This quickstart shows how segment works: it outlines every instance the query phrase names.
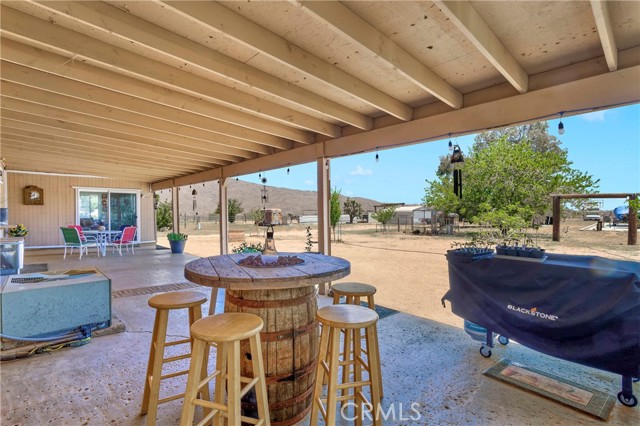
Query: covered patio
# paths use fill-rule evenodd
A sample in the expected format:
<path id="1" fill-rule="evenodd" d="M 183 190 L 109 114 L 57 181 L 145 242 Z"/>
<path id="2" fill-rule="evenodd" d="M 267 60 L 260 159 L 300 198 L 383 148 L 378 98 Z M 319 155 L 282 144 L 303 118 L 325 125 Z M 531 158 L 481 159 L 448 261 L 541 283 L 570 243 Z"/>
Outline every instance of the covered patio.
<path id="1" fill-rule="evenodd" d="M 123 327 L 125 331 L 93 338 L 89 344 L 2 363 L 2 423 L 31 426 L 37 424 L 144 425 L 147 419 L 139 414 L 141 392 L 151 336 L 154 311 L 146 303 L 152 295 L 164 291 L 196 290 L 208 295 L 208 288 L 188 283 L 181 275 L 182 263 L 197 258 L 189 255 L 173 256 L 166 250 L 155 250 L 146 248 L 125 259 L 128 263 L 123 265 L 117 258 L 107 258 L 94 263 L 112 279 L 113 291 L 112 305 L 116 324 Z M 600 420 L 578 411 L 487 377 L 481 373 L 501 358 L 508 358 L 613 395 L 619 391 L 619 376 L 550 357 L 514 343 L 496 348 L 493 358 L 485 359 L 478 354 L 478 345 L 459 327 L 390 309 L 379 321 L 379 334 L 385 395 L 383 406 L 386 412 L 396 410 L 385 424 L 482 424 L 493 425 L 516 424 L 602 424 Z M 59 253 L 28 253 L 28 263 L 47 263 L 51 269 L 86 267 L 86 263 L 71 258 L 61 263 Z M 607 423 L 614 426 L 636 424 L 640 419 L 640 411 L 616 404 Z M 169 426 L 179 423 L 181 400 L 160 405 L 157 424 Z M 173 317 L 168 333 L 174 338 L 186 337 L 186 312 Z M 416 298 L 432 299 L 429 288 L 421 284 L 416 290 Z M 179 379 L 167 384 L 163 392 L 179 391 L 185 382 Z M 320 295 L 319 306 L 331 304 L 330 298 Z M 177 370 L 185 366 L 179 364 L 172 367 Z M 220 296 L 218 309 L 223 308 Z"/>
<path id="2" fill-rule="evenodd" d="M 50 271 L 87 265 L 73 258 L 60 263 L 58 228 L 86 219 L 105 220 L 108 228 L 114 227 L 112 200 L 129 199 L 141 246 L 133 257 L 91 259 L 113 282 L 113 310 L 127 331 L 93 339 L 90 345 L 2 364 L 2 421 L 11 424 L 144 424 L 138 412 L 154 314 L 145 301 L 154 293 L 199 288 L 183 279 L 186 256 L 178 258 L 153 248 L 160 239 L 155 228 L 154 192 L 170 189 L 173 199 L 173 231 L 180 232 L 179 189 L 217 180 L 222 218 L 227 217 L 227 181 L 236 177 L 304 163 L 317 164 L 318 251 L 332 255 L 329 209 L 332 158 L 433 141 L 517 124 L 553 119 L 640 102 L 640 2 L 457 2 L 322 2 L 34 1 L 2 1 L 0 18 L 2 183 L 0 205 L 8 224 L 24 223 L 28 229 L 26 264 L 46 263 Z M 397 424 L 538 424 L 599 423 L 582 413 L 512 389 L 480 374 L 496 360 L 479 358 L 476 344 L 458 327 L 395 311 L 380 320 L 381 354 L 386 403 L 404 403 L 404 418 L 395 417 Z M 551 358 L 516 344 L 503 349 L 508 356 L 614 395 L 619 391 L 619 376 Z M 617 405 L 608 420 L 612 426 L 640 422 L 638 411 Z M 93 194 L 104 203 L 99 217 L 86 217 L 81 209 L 82 194 Z M 162 406 L 158 424 L 177 425 L 181 404 L 177 401 Z M 38 206 L 24 201 L 24 189 L 33 185 L 40 189 L 45 201 Z M 229 253 L 228 222 L 220 221 L 218 254 Z M 413 402 L 419 403 L 419 419 L 407 419 Z M 320 285 L 319 305 L 329 303 Z M 186 336 L 177 326 L 171 334 Z"/>

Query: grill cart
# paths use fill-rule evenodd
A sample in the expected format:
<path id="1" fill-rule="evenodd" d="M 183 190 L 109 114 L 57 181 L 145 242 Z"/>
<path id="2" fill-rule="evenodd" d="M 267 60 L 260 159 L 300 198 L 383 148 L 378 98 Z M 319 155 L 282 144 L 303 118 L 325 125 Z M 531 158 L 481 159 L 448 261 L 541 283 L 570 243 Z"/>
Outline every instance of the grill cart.
<path id="1" fill-rule="evenodd" d="M 475 256 L 461 255 L 451 250 L 447 255 L 450 288 L 441 301 L 450 300 L 452 312 L 478 327 L 486 329 L 486 335 L 479 352 L 486 357 L 490 357 L 494 333 L 500 335 L 504 344 L 510 338 L 532 349 L 572 362 L 622 375 L 622 391 L 617 395 L 620 403 L 632 407 L 637 405 L 637 398 L 633 395 L 632 381 L 640 376 L 640 262 L 610 260 L 599 257 L 550 254 L 543 259 L 536 259 L 488 254 Z"/>

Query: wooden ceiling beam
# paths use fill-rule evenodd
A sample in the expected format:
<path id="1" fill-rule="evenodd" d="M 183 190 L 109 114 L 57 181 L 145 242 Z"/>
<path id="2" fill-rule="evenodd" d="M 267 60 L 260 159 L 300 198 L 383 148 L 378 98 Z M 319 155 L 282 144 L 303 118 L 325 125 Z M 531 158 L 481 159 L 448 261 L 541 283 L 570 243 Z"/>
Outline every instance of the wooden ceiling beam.
<path id="1" fill-rule="evenodd" d="M 160 146 L 152 146 L 152 140 L 147 143 L 140 142 L 140 140 L 131 138 L 127 140 L 118 138 L 112 136 L 108 137 L 102 135 L 112 133 L 70 123 L 62 123 L 43 117 L 11 111 L 3 111 L 3 116 L 0 121 L 2 127 L 27 132 L 35 132 L 40 135 L 44 134 L 53 137 L 77 141 L 85 146 L 106 146 L 116 150 L 132 150 L 136 152 L 142 152 L 153 156 L 161 161 L 165 158 L 196 164 L 202 166 L 209 166 L 213 167 L 228 163 L 215 158 L 191 151 L 173 149 Z M 56 124 L 60 124 L 60 127 L 52 127 Z M 97 132 L 89 133 L 93 130 Z"/>
<path id="2" fill-rule="evenodd" d="M 80 145 L 73 143 L 26 136 L 14 133 L 7 129 L 2 129 L 1 134 L 3 141 L 3 145 L 6 142 L 13 142 L 27 149 L 43 148 L 55 153 L 68 152 L 72 158 L 98 158 L 107 162 L 114 161 L 122 161 L 132 165 L 136 165 L 148 167 L 151 169 L 160 169 L 165 170 L 169 168 L 173 170 L 177 173 L 194 173 L 202 170 L 206 167 L 199 167 L 195 165 L 190 165 L 171 163 L 154 160 L 153 158 L 140 155 L 105 149 L 97 149 L 93 147 L 89 150 Z"/>
<path id="3" fill-rule="evenodd" d="M 528 75 L 517 62 L 501 41 L 495 34 L 490 27 L 482 18 L 470 2 L 464 0 L 448 1 L 435 0 L 434 2 L 442 11 L 456 26 L 509 82 L 521 93 L 526 93 L 528 89 Z"/>
<path id="4" fill-rule="evenodd" d="M 131 96 L 118 93 L 12 63 L 3 60 L 0 74 L 3 80 L 52 92 L 61 95 L 104 106 L 116 111 L 125 111 L 126 115 L 136 122 L 141 123 L 149 121 L 148 126 L 156 129 L 171 128 L 170 124 L 191 127 L 211 134 L 211 136 L 199 138 L 224 145 L 262 154 L 267 154 L 273 152 L 268 148 L 289 149 L 292 145 L 291 141 L 281 138 L 214 120 L 147 101 Z M 181 128 L 180 133 L 185 134 Z"/>
<path id="5" fill-rule="evenodd" d="M 129 2 L 110 2 L 111 6 L 101 2 L 77 2 L 65 1 L 47 2 L 37 1 L 38 5 L 49 10 L 68 15 L 79 23 L 82 28 L 76 30 L 93 37 L 96 31 L 103 31 L 102 40 L 128 50 L 133 42 L 138 49 L 150 49 L 149 54 L 171 66 L 183 66 L 186 61 L 192 66 L 198 67 L 200 73 L 223 77 L 232 80 L 239 90 L 254 89 L 266 94 L 275 96 L 296 108 L 304 108 L 365 130 L 372 129 L 372 119 L 335 102 L 264 72 L 163 28 L 160 22 L 155 22 L 153 18 L 163 11 L 162 6 L 148 1 L 139 5 Z"/>
<path id="6" fill-rule="evenodd" d="M 439 99 L 451 107 L 457 109 L 463 106 L 463 95 L 457 90 L 428 68 L 407 51 L 352 11 L 346 6 L 339 2 L 325 1 L 296 1 L 301 7 L 335 30 L 359 44 L 370 51 L 393 67 L 406 78 L 421 88 Z"/>
<path id="7" fill-rule="evenodd" d="M 0 41 L 0 47 L 3 59 L 10 62 L 106 89 L 196 114 L 212 119 L 218 120 L 301 143 L 312 143 L 316 140 L 311 133 L 263 118 L 243 113 L 211 102 L 204 99 L 170 89 L 79 61 L 69 61 L 67 57 L 63 56 L 4 37 Z"/>
<path id="8" fill-rule="evenodd" d="M 5 80 L 3 74 L 3 92 L 5 96 L 52 107 L 78 114 L 95 117 L 104 120 L 136 126 L 172 136 L 190 138 L 207 143 L 206 149 L 210 149 L 230 161 L 236 161 L 241 158 L 257 158 L 257 153 L 264 154 L 272 153 L 271 149 L 262 145 L 231 137 L 212 133 L 204 130 L 157 118 L 109 105 L 105 105 L 97 101 L 86 101 L 77 97 L 73 97 Z M 85 91 L 90 97 L 92 92 L 89 87 Z M 237 148 L 235 144 L 243 146 L 243 148 Z"/>
<path id="9" fill-rule="evenodd" d="M 618 51 L 610 16 L 607 2 L 599 0 L 591 0 L 591 6 L 597 29 L 608 67 L 610 71 L 614 71 L 618 69 Z"/>
<path id="10" fill-rule="evenodd" d="M 93 161 L 70 162 L 68 157 L 59 157 L 53 154 L 49 151 L 39 150 L 32 150 L 27 156 L 23 149 L 12 147 L 3 147 L 3 151 L 6 151 L 7 155 L 11 155 L 11 160 L 7 160 L 7 169 L 12 170 L 23 170 L 62 173 L 70 173 L 121 178 L 129 177 L 144 182 L 152 182 L 156 180 L 163 180 L 172 175 L 170 169 L 163 173 L 152 172 L 147 169 L 134 168 L 126 165 Z"/>
<path id="11" fill-rule="evenodd" d="M 188 16 L 195 21 L 205 25 L 254 49 L 285 65 L 303 72 L 395 117 L 404 121 L 412 120 L 414 110 L 409 106 L 376 88 L 364 82 L 309 52 L 304 50 L 287 40 L 258 25 L 216 2 L 196 2 L 166 1 L 164 4 Z"/>
<path id="12" fill-rule="evenodd" d="M 81 113 L 74 110 L 55 108 L 51 106 L 7 96 L 5 89 L 6 84 L 3 84 L 2 107 L 10 110 L 88 126 L 109 131 L 161 141 L 177 146 L 181 146 L 183 150 L 197 149 L 206 154 L 214 156 L 222 161 L 231 162 L 241 161 L 243 157 L 219 152 L 218 147 L 205 141 L 162 132 L 136 125 L 106 119 Z"/>
<path id="13" fill-rule="evenodd" d="M 234 89 L 180 69 L 158 62 L 98 40 L 16 10 L 25 6 L 23 1 L 8 4 L 2 3 L 0 10 L 3 16 L 3 25 L 0 34 L 71 58 L 88 62 L 93 65 L 157 84 L 195 96 L 204 97 L 213 102 L 250 114 L 272 119 L 285 124 L 332 137 L 338 137 L 342 132 L 338 126 L 300 112 Z"/>

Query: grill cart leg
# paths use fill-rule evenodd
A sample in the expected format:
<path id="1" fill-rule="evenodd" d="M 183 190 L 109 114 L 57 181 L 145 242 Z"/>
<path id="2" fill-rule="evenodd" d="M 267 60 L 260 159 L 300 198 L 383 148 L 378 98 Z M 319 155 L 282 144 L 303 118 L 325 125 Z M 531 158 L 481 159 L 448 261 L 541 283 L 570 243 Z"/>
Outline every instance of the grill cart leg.
<path id="1" fill-rule="evenodd" d="M 638 402 L 637 398 L 633 395 L 632 382 L 632 377 L 628 376 L 622 376 L 622 391 L 617 395 L 618 399 L 623 405 L 627 406 L 632 407 L 636 406 Z"/>
<path id="2" fill-rule="evenodd" d="M 486 358 L 487 358 L 491 357 L 492 353 L 491 348 L 493 348 L 493 334 L 492 330 L 487 329 L 486 333 L 485 342 L 481 347 L 479 351 L 482 356 Z"/>

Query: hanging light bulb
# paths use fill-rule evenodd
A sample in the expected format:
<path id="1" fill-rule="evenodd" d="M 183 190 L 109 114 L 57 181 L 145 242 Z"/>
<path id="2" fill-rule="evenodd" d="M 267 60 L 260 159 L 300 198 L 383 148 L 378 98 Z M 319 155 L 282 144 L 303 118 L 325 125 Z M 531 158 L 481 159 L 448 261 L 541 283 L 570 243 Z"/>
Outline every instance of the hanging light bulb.
<path id="1" fill-rule="evenodd" d="M 376 146 L 376 151 L 375 160 L 376 162 L 380 162 L 379 161 L 378 146 L 377 148 Z"/>
<path id="2" fill-rule="evenodd" d="M 560 121 L 558 125 L 558 133 L 561 135 L 563 135 L 565 131 L 564 129 L 564 125 L 562 121 L 562 117 L 564 113 L 562 111 L 560 114 Z"/>
<path id="3" fill-rule="evenodd" d="M 451 139 L 451 133 L 449 133 L 449 138 L 448 147 L 449 151 L 453 151 L 453 145 Z"/>

